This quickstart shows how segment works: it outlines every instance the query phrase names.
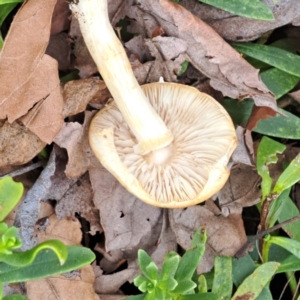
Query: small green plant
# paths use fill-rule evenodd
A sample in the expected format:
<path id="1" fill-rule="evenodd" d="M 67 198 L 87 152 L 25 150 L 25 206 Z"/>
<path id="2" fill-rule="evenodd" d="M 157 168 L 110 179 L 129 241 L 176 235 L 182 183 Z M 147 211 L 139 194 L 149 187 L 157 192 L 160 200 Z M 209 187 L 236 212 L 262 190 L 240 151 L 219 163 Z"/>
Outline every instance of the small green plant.
<path id="1" fill-rule="evenodd" d="M 192 240 L 190 248 L 181 257 L 175 252 L 169 252 L 165 257 L 160 272 L 157 266 L 146 252 L 142 250 L 138 250 L 138 259 L 140 268 L 143 274 L 134 279 L 134 283 L 143 294 L 125 298 L 128 300 L 138 300 L 142 299 L 149 300 L 153 299 L 168 300 L 217 300 L 221 299 L 226 300 L 237 300 L 247 296 L 249 300 L 257 298 L 268 284 L 279 266 L 277 262 L 268 262 L 254 269 L 252 273 L 246 277 L 244 273 L 238 274 L 232 267 L 232 257 L 216 257 L 214 266 L 213 277 L 212 281 L 210 274 L 197 275 L 196 269 L 202 258 L 205 250 L 206 235 L 204 226 L 196 231 Z M 243 280 L 236 284 L 236 289 L 233 295 L 233 279 L 239 279 L 243 276 Z"/>
<path id="2" fill-rule="evenodd" d="M 22 242 L 18 235 L 18 230 L 15 226 L 10 227 L 3 221 L 20 200 L 23 193 L 23 184 L 14 182 L 11 177 L 4 177 L 0 182 L 0 299 L 7 300 L 11 299 L 18 300 L 27 299 L 20 295 L 12 295 L 3 297 L 2 288 L 3 283 L 23 282 L 34 279 L 38 279 L 75 270 L 91 262 L 95 259 L 94 253 L 89 249 L 77 246 L 67 246 L 57 240 L 49 240 L 39 244 L 30 250 L 23 252 L 14 251 L 22 246 Z"/>

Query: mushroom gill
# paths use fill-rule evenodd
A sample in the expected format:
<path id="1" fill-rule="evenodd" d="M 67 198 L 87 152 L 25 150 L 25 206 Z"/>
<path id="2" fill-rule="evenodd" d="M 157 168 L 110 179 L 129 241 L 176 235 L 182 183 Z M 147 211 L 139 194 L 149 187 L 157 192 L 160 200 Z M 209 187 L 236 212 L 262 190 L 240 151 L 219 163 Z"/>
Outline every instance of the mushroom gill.
<path id="1" fill-rule="evenodd" d="M 174 206 L 179 207 L 188 206 L 206 200 L 225 184 L 229 174 L 226 165 L 236 145 L 235 131 L 231 120 L 227 113 L 221 105 L 211 97 L 191 87 L 172 83 L 153 83 L 142 86 L 144 93 L 157 113 L 162 119 L 174 137 L 173 143 L 165 148 L 142 155 L 136 153 L 135 147 L 138 142 L 123 118 L 114 101 L 110 103 L 96 115 L 92 122 L 94 127 L 103 132 L 109 128 L 113 130 L 113 141 L 115 149 L 123 165 L 133 177 L 137 179 L 142 188 L 148 195 L 146 201 L 151 204 L 166 207 Z M 113 173 L 124 186 L 144 201 L 143 197 L 136 194 L 134 188 L 131 190 L 125 174 L 115 169 Z M 105 167 L 112 173 L 111 167 Z M 93 149 L 93 142 L 90 143 Z"/>

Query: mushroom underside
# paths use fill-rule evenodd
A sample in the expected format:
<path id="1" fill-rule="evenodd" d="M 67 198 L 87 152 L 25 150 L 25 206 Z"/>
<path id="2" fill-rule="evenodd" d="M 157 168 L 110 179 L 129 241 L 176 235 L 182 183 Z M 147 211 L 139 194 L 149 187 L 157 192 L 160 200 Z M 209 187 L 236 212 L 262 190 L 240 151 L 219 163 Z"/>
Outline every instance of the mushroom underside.
<path id="1" fill-rule="evenodd" d="M 136 152 L 136 146 L 138 142 L 123 118 L 114 101 L 110 103 L 96 115 L 92 122 L 93 132 L 97 131 L 97 135 L 92 134 L 90 129 L 90 143 L 93 150 L 100 161 L 129 191 L 142 200 L 150 204 L 163 207 L 186 207 L 206 200 L 218 191 L 225 183 L 229 175 L 227 168 L 228 161 L 237 143 L 234 127 L 230 118 L 225 110 L 219 103 L 209 96 L 191 87 L 172 83 L 153 83 L 142 86 L 144 92 L 152 105 L 174 136 L 172 144 L 165 148 L 142 155 Z"/>

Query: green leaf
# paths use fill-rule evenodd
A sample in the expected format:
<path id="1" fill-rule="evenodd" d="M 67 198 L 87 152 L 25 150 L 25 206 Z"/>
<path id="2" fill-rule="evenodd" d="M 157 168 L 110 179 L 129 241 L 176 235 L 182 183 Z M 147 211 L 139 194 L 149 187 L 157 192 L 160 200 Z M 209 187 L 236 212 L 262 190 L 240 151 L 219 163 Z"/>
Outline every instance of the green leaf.
<path id="1" fill-rule="evenodd" d="M 1 27 L 4 21 L 11 11 L 16 7 L 17 3 L 8 3 L 10 4 L 6 4 L 0 5 L 0 27 Z"/>
<path id="2" fill-rule="evenodd" d="M 22 0 L 0 0 L 0 5 L 11 3 L 19 3 L 24 1 Z"/>
<path id="3" fill-rule="evenodd" d="M 254 271 L 256 267 L 254 262 L 250 255 L 249 256 L 249 252 L 246 256 L 238 259 L 233 259 L 232 264 L 232 276 L 235 286 L 239 286 L 244 280 L 247 277 Z"/>
<path id="4" fill-rule="evenodd" d="M 271 244 L 275 244 L 285 249 L 291 253 L 299 259 L 300 257 L 300 242 L 294 240 L 289 238 L 277 236 L 270 236 L 266 242 L 266 243 Z"/>
<path id="5" fill-rule="evenodd" d="M 151 276 L 151 274 L 148 274 L 148 272 L 147 268 L 150 264 L 154 264 L 154 263 L 151 258 L 144 250 L 140 249 L 138 251 L 138 259 L 139 265 L 141 270 L 147 278 L 152 279 Z"/>
<path id="6" fill-rule="evenodd" d="M 4 220 L 7 215 L 8 215 L 21 199 L 24 189 L 22 183 L 18 183 L 14 182 L 12 178 L 8 176 L 1 179 L 0 180 L 0 222 Z"/>
<path id="7" fill-rule="evenodd" d="M 286 189 L 288 190 L 285 191 L 281 194 L 276 199 L 272 201 L 270 205 L 269 210 L 266 221 L 266 228 L 269 228 L 274 226 L 277 221 L 280 214 L 282 210 L 285 205 L 284 203 L 289 194 L 290 190 Z"/>
<path id="8" fill-rule="evenodd" d="M 140 291 L 144 293 L 148 290 L 148 286 L 151 282 L 150 280 L 142 275 L 137 276 L 134 280 L 134 284 Z"/>
<path id="9" fill-rule="evenodd" d="M 205 227 L 199 227 L 195 232 L 192 239 L 190 247 L 191 249 L 194 248 L 198 247 L 202 249 L 205 245 L 207 238 Z"/>
<path id="10" fill-rule="evenodd" d="M 12 266 L 21 267 L 26 266 L 32 263 L 36 257 L 38 253 L 46 249 L 52 250 L 54 252 L 62 266 L 65 262 L 67 258 L 68 252 L 68 248 L 61 242 L 57 240 L 47 240 L 42 243 L 37 245 L 33 248 L 27 251 L 23 252 L 13 252 L 12 254 L 8 255 L 0 253 L 0 260 L 7 264 L 11 265 Z"/>
<path id="11" fill-rule="evenodd" d="M 76 246 L 67 246 L 68 252 L 68 256 L 66 261 L 62 266 L 59 262 L 55 253 L 47 249 L 39 252 L 34 261 L 29 266 L 21 267 L 11 266 L 5 263 L 0 263 L 0 282 L 7 283 L 20 282 L 42 278 L 71 271 L 79 268 L 90 263 L 95 259 L 95 255 L 90 249 L 82 247 Z"/>
<path id="12" fill-rule="evenodd" d="M 256 299 L 262 291 L 265 286 L 266 286 L 273 276 L 278 268 L 280 264 L 275 262 L 267 262 L 257 268 L 251 275 L 246 278 L 238 288 L 236 292 L 232 298 L 232 300 L 237 300 L 247 296 L 247 300 L 249 300 Z"/>
<path id="13" fill-rule="evenodd" d="M 197 285 L 196 283 L 189 279 L 187 279 L 179 281 L 177 286 L 176 287 L 172 292 L 172 293 L 182 295 L 186 294 L 193 290 Z"/>
<path id="14" fill-rule="evenodd" d="M 180 257 L 176 252 L 172 251 L 165 255 L 164 260 L 162 266 L 161 276 L 161 280 L 165 280 L 169 278 L 170 277 L 174 277 L 174 273 L 175 275 L 180 259 Z"/>
<path id="15" fill-rule="evenodd" d="M 206 293 L 208 291 L 207 282 L 205 277 L 202 273 L 198 278 L 198 287 L 199 293 Z"/>
<path id="16" fill-rule="evenodd" d="M 199 245 L 199 247 L 186 251 L 182 257 L 181 261 L 180 261 L 175 275 L 175 279 L 178 281 L 179 285 L 181 281 L 191 279 L 203 255 L 205 250 L 205 246 L 203 245 Z"/>
<path id="17" fill-rule="evenodd" d="M 188 67 L 189 63 L 189 61 L 185 60 L 181 65 L 181 69 L 177 74 L 177 76 L 181 76 L 184 72 L 185 73 Z"/>
<path id="18" fill-rule="evenodd" d="M 269 174 L 268 165 L 272 163 L 277 163 L 278 159 L 276 155 L 283 152 L 285 150 L 286 146 L 269 138 L 264 136 L 261 141 L 258 148 L 256 165 L 258 173 L 262 178 L 262 182 L 261 186 L 262 190 L 262 199 L 264 199 L 270 194 L 271 190 L 272 183 L 272 179 Z"/>
<path id="19" fill-rule="evenodd" d="M 276 99 L 278 99 L 287 93 L 295 87 L 299 81 L 299 77 L 288 73 L 276 68 L 271 68 L 267 70 L 260 73 L 260 76 L 262 80 L 269 89 L 271 91 L 275 94 Z"/>
<path id="20" fill-rule="evenodd" d="M 257 125 L 257 127 L 253 131 L 263 134 L 275 137 L 290 139 L 300 139 L 300 118 L 299 118 L 285 110 L 279 108 L 278 111 L 283 115 L 277 114 L 276 117 L 269 118 L 266 120 L 260 120 Z"/>
<path id="21" fill-rule="evenodd" d="M 257 59 L 269 64 L 270 65 L 288 73 L 295 76 L 300 77 L 300 57 L 292 53 L 279 48 L 260 44 L 248 43 L 243 43 L 239 44 L 233 44 L 232 46 L 238 51 L 249 56 Z"/>
<path id="22" fill-rule="evenodd" d="M 0 30 L 0 51 L 2 49 L 4 41 L 3 42 L 3 38 Z"/>
<path id="23" fill-rule="evenodd" d="M 201 0 L 201 2 L 208 4 L 221 9 L 229 12 L 236 15 L 243 16 L 249 18 L 263 20 L 274 20 L 274 16 L 271 9 L 265 4 L 258 0 L 243 0 L 243 2 L 240 0 Z"/>
<path id="24" fill-rule="evenodd" d="M 158 287 L 163 290 L 166 291 L 173 291 L 176 287 L 178 285 L 177 281 L 173 278 L 168 278 L 168 279 L 161 281 L 158 283 Z"/>
<path id="25" fill-rule="evenodd" d="M 297 207 L 290 197 L 288 195 L 289 190 L 286 190 L 279 196 L 284 198 L 282 201 L 282 208 L 278 217 L 278 221 L 281 223 L 287 220 L 297 216 L 299 215 L 299 211 Z M 289 236 L 290 237 L 299 242 L 300 242 L 300 229 L 299 231 L 300 225 L 300 219 L 299 221 L 293 222 L 283 226 L 282 228 Z"/>
<path id="26" fill-rule="evenodd" d="M 150 280 L 158 280 L 158 268 L 154 262 L 151 262 L 146 268 L 147 273 L 145 274 L 150 278 L 152 279 Z"/>
<path id="27" fill-rule="evenodd" d="M 277 271 L 277 273 L 290 272 L 296 271 L 300 270 L 300 262 L 299 258 L 293 255 L 289 255 L 291 256 L 288 256 L 284 259 L 280 261 L 280 266 Z"/>
<path id="28" fill-rule="evenodd" d="M 2 298 L 1 300 L 27 300 L 29 299 L 21 295 L 15 294 L 11 294 L 13 295 L 9 295 Z"/>
<path id="29" fill-rule="evenodd" d="M 127 300 L 144 300 L 145 299 L 145 295 L 143 294 L 139 295 L 130 296 L 125 298 Z"/>
<path id="30" fill-rule="evenodd" d="M 219 295 L 220 299 L 230 299 L 232 294 L 232 258 L 230 257 L 223 257 L 217 256 L 215 259 L 214 265 L 215 269 L 215 274 L 213 284 L 212 292 L 213 292 Z"/>
<path id="31" fill-rule="evenodd" d="M 289 165 L 283 172 L 278 179 L 274 187 L 273 192 L 273 193 L 278 194 L 289 188 L 294 185 L 294 184 L 300 180 L 300 154 L 298 154 L 295 159 L 293 159 L 291 163 Z"/>
<path id="32" fill-rule="evenodd" d="M 219 295 L 218 295 L 214 293 L 209 292 L 207 293 L 196 294 L 186 295 L 182 295 L 177 298 L 177 300 L 220 300 Z"/>

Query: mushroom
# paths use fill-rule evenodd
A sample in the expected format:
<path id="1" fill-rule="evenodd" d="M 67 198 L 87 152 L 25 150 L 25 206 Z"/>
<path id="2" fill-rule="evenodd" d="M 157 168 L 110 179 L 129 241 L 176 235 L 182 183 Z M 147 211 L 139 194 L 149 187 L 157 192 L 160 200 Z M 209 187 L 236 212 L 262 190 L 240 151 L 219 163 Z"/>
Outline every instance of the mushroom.
<path id="1" fill-rule="evenodd" d="M 124 187 L 138 198 L 149 204 L 161 207 L 176 208 L 191 206 L 206 200 L 220 190 L 228 179 L 229 173 L 227 165 L 231 155 L 237 144 L 237 139 L 232 121 L 226 111 L 216 100 L 192 87 L 179 84 L 162 82 L 146 84 L 140 87 L 133 74 L 129 61 L 123 48 L 111 27 L 108 17 L 106 0 L 81 0 L 76 4 L 71 4 L 71 8 L 78 20 L 86 44 L 104 80 L 114 99 L 96 114 L 91 123 L 89 131 L 89 142 L 94 153 L 104 167 L 117 178 Z"/>

